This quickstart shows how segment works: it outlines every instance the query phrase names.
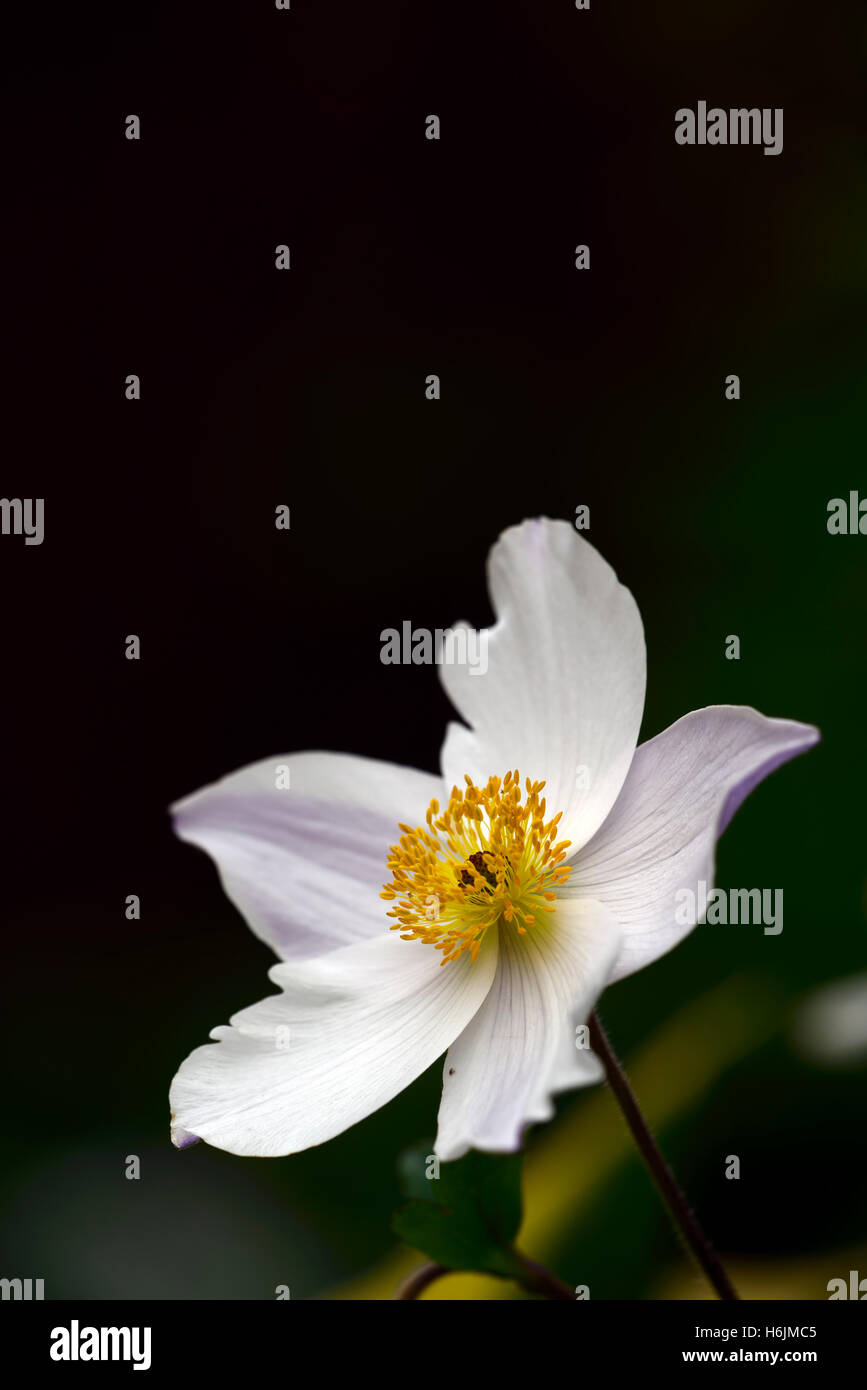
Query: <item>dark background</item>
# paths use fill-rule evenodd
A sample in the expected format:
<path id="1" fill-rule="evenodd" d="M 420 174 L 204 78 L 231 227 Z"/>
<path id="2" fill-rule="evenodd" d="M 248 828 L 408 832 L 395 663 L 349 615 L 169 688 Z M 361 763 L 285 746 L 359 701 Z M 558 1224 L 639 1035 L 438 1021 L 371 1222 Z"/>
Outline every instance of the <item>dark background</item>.
<path id="1" fill-rule="evenodd" d="M 222 895 L 211 862 L 172 837 L 165 809 L 172 800 L 258 757 L 311 748 L 346 750 L 434 770 L 449 708 L 433 669 L 381 665 L 382 628 L 489 622 L 483 559 L 500 530 L 526 517 L 591 507 L 590 537 L 635 593 L 647 630 L 646 739 L 695 706 L 732 701 L 820 725 L 824 744 L 764 784 L 739 814 L 720 848 L 719 884 L 785 887 L 784 933 L 700 928 L 676 953 L 610 991 L 601 1009 L 686 1187 L 748 1294 L 825 1298 L 826 1281 L 867 1260 L 867 1069 L 820 1067 L 797 1050 L 798 1008 L 817 985 L 865 969 L 864 652 L 867 538 L 827 534 L 827 500 L 867 486 L 864 458 L 867 268 L 864 81 L 867 17 L 862 3 L 602 3 L 581 14 L 566 0 L 420 4 L 235 3 L 45 7 L 8 21 L 5 69 L 7 359 L 3 369 L 4 495 L 45 497 L 45 544 L 0 537 L 5 670 L 3 886 L 7 976 L 3 1276 L 44 1277 L 50 1298 L 271 1298 L 278 1282 L 298 1296 L 386 1296 L 399 1262 L 388 1231 L 398 1151 L 434 1131 L 439 1066 L 379 1114 L 325 1147 L 281 1161 L 237 1159 L 201 1145 L 180 1155 L 168 1145 L 167 1088 L 177 1065 L 214 1025 L 267 992 L 270 957 Z M 698 1292 L 645 1174 L 626 1147 L 609 1157 L 599 1135 L 620 1133 L 602 1091 L 563 1098 L 559 1120 L 530 1139 L 551 1209 L 548 1229 L 527 1227 L 528 1250 L 601 1298 Z M 674 112 L 697 103 L 785 108 L 784 150 L 677 147 Z M 697 1086 L 674 1104 L 683 1065 L 682 1017 Z M 724 1181 L 726 1154 L 742 1156 L 741 1182 Z M 574 270 L 575 244 L 590 244 L 591 271 Z M 127 374 L 141 375 L 142 401 L 124 400 Z M 740 374 L 742 400 L 724 400 L 725 376 Z M 124 919 L 128 893 L 141 895 L 142 921 Z M 277 244 L 291 246 L 292 270 L 273 268 Z M 126 1155 L 142 1157 L 141 1181 L 124 1179 Z M 425 400 L 427 374 L 442 377 L 442 400 Z M 142 660 L 124 659 L 127 634 L 141 636 Z M 276 505 L 291 507 L 291 531 L 273 528 Z M 123 138 L 130 113 L 142 118 L 141 142 Z M 741 661 L 723 657 L 729 633 L 741 636 Z M 423 137 L 429 113 L 443 122 L 438 144 Z"/>

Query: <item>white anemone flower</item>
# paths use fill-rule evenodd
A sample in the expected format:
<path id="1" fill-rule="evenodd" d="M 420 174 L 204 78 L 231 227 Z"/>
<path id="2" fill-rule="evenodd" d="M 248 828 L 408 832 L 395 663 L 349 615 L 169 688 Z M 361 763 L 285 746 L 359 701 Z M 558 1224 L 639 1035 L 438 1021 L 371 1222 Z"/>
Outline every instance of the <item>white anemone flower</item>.
<path id="1" fill-rule="evenodd" d="M 240 1011 L 185 1060 L 172 1083 L 173 1141 L 181 1148 L 198 1138 L 237 1155 L 279 1156 L 326 1142 L 383 1106 L 445 1053 L 435 1153 L 450 1161 L 470 1150 L 516 1151 L 527 1126 L 551 1118 L 555 1093 L 602 1079 L 601 1064 L 575 1037 L 605 986 L 659 959 L 693 929 L 676 903 L 677 889 L 713 881 L 715 843 L 745 797 L 770 772 L 818 741 L 817 729 L 741 707 L 715 706 L 694 711 L 637 747 L 647 679 L 643 628 L 635 601 L 600 554 L 567 523 L 538 518 L 505 531 L 489 556 L 489 587 L 497 622 L 487 633 L 487 671 L 440 664 L 444 687 L 466 724 L 449 724 L 441 755 L 441 776 L 361 757 L 322 751 L 283 755 L 243 768 L 173 806 L 177 834 L 211 854 L 230 900 L 280 959 L 268 975 L 280 991 Z M 275 784 L 278 764 L 289 765 L 289 790 Z"/>

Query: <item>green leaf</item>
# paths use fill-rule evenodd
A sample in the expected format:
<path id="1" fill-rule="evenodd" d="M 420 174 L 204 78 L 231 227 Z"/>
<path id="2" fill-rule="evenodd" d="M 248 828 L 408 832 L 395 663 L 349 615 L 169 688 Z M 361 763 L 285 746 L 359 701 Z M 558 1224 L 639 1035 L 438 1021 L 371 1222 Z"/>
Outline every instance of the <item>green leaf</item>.
<path id="1" fill-rule="evenodd" d="M 432 1156 L 432 1144 L 417 1146 L 403 1154 L 398 1164 L 404 1190 L 410 1198 L 394 1215 L 392 1228 L 401 1240 L 448 1268 L 480 1271 L 516 1278 L 520 1268 L 511 1249 L 522 1220 L 521 1178 L 522 1154 L 494 1155 L 472 1151 L 457 1161 L 439 1164 L 439 1177 L 425 1175 L 437 1171 Z"/>

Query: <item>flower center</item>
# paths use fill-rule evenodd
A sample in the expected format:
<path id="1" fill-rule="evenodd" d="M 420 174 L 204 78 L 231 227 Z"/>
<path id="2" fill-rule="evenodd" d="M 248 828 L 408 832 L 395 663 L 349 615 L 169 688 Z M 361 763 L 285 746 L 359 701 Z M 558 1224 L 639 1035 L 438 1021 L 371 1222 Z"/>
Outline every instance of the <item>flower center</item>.
<path id="1" fill-rule="evenodd" d="M 522 797 L 520 773 L 508 771 L 503 779 L 494 776 L 480 789 L 466 776 L 466 789 L 452 788 L 448 806 L 442 814 L 435 798 L 426 813 L 427 829 L 400 824 L 400 843 L 390 847 L 387 867 L 393 876 L 379 896 L 397 904 L 387 915 L 396 919 L 390 930 L 399 930 L 403 940 L 419 940 L 444 952 L 442 965 L 469 950 L 475 961 L 487 929 L 500 923 L 513 924 L 519 936 L 535 925 L 538 912 L 554 913 L 555 890 L 567 880 L 572 870 L 563 863 L 571 840 L 555 841 L 562 812 L 545 822 L 546 801 L 539 796 L 546 783 L 526 780 Z"/>

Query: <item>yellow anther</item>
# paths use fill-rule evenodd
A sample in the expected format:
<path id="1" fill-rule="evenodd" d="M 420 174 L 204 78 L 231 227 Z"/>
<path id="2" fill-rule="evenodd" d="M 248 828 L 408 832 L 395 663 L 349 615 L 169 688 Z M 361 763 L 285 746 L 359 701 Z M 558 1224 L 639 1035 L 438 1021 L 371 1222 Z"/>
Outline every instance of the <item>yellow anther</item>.
<path id="1" fill-rule="evenodd" d="M 400 842 L 390 848 L 387 866 L 393 877 L 379 895 L 398 904 L 386 914 L 395 919 L 391 929 L 399 931 L 402 939 L 431 944 L 443 953 L 442 965 L 468 951 L 475 961 L 488 929 L 501 923 L 512 924 L 519 937 L 535 926 L 537 911 L 554 912 L 556 893 L 572 872 L 564 862 L 571 841 L 554 842 L 562 812 L 545 822 L 544 781 L 525 780 L 522 799 L 520 772 L 509 770 L 502 779 L 493 775 L 484 787 L 477 787 L 467 774 L 464 790 L 453 786 L 447 808 L 441 813 L 438 801 L 432 800 L 425 816 L 427 829 L 399 824 Z"/>

